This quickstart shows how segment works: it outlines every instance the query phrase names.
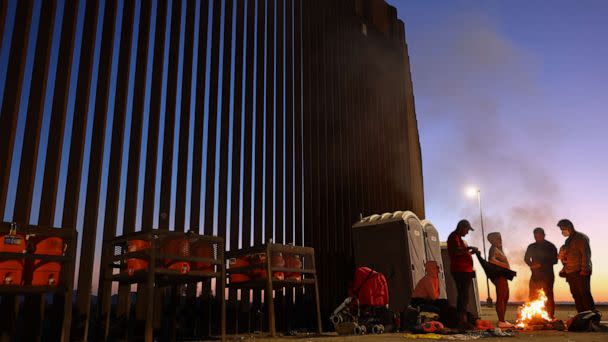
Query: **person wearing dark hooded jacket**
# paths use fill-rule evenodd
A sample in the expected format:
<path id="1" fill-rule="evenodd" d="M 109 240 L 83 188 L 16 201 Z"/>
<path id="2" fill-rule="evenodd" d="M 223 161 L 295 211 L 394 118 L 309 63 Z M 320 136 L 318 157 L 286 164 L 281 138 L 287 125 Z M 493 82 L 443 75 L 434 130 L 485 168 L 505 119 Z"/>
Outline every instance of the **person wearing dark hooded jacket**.
<path id="1" fill-rule="evenodd" d="M 589 239 L 586 235 L 576 231 L 572 222 L 567 219 L 561 219 L 557 225 L 561 230 L 563 236 L 567 237 L 564 245 L 560 248 L 559 257 L 563 264 L 563 269 L 559 272 L 560 276 L 565 277 L 570 287 L 570 290 L 574 299 L 577 311 L 580 312 L 591 310 L 595 310 L 595 306 L 590 287 L 590 279 L 592 271 L 591 253 Z"/>

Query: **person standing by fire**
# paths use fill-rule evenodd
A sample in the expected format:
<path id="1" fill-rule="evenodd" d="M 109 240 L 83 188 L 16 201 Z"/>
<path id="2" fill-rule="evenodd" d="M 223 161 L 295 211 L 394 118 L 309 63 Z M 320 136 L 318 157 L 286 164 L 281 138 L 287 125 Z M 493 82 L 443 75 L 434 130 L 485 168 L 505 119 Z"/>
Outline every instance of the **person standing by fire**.
<path id="1" fill-rule="evenodd" d="M 595 310 L 594 300 L 591 293 L 590 286 L 590 279 L 592 271 L 591 253 L 589 239 L 586 235 L 576 231 L 572 222 L 567 219 L 563 219 L 558 222 L 557 226 L 561 229 L 562 235 L 567 238 L 564 244 L 560 249 L 559 258 L 562 262 L 564 267 L 559 274 L 561 277 L 565 277 L 570 287 L 570 290 L 574 299 L 577 312 L 581 312 L 591 310 Z"/>
<path id="2" fill-rule="evenodd" d="M 509 290 L 508 279 L 503 275 L 498 274 L 491 277 L 490 278 L 496 289 L 496 298 L 497 296 L 495 307 L 498 318 L 498 328 L 512 328 L 513 324 L 505 320 L 505 316 L 509 297 Z M 487 238 L 491 245 L 489 252 L 488 262 L 492 264 L 496 265 L 505 269 L 510 269 L 510 265 L 508 259 L 504 253 L 502 247 L 502 238 L 499 232 L 488 233 Z"/>
<path id="3" fill-rule="evenodd" d="M 533 231 L 535 242 L 529 245 L 524 256 L 524 261 L 530 268 L 532 273 L 529 284 L 529 298 L 531 301 L 537 299 L 539 291 L 543 290 L 547 298 L 546 307 L 547 305 L 547 311 L 551 318 L 554 318 L 555 306 L 553 290 L 555 277 L 554 274 L 553 265 L 557 264 L 557 250 L 555 245 L 545 239 L 545 233 L 543 228 L 537 227 Z"/>
<path id="4" fill-rule="evenodd" d="M 467 327 L 472 326 L 474 322 L 469 322 L 467 315 L 467 306 L 469 302 L 469 294 L 472 284 L 472 280 L 474 276 L 473 269 L 473 260 L 471 256 L 479 251 L 476 247 L 468 247 L 466 243 L 462 238 L 467 235 L 470 230 L 474 230 L 466 219 L 459 221 L 455 230 L 449 236 L 447 241 L 450 263 L 451 273 L 456 285 L 457 293 L 457 304 L 458 322 L 460 326 Z"/>

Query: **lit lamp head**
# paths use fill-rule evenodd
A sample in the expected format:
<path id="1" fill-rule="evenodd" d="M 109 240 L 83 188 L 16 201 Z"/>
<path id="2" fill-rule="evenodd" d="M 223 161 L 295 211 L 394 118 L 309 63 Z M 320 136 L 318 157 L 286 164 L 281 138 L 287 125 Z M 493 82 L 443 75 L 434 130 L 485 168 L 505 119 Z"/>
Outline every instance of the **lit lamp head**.
<path id="1" fill-rule="evenodd" d="M 478 194 L 480 191 L 480 189 L 476 187 L 472 186 L 470 187 L 468 187 L 465 192 L 468 197 L 472 198 L 476 198 Z"/>

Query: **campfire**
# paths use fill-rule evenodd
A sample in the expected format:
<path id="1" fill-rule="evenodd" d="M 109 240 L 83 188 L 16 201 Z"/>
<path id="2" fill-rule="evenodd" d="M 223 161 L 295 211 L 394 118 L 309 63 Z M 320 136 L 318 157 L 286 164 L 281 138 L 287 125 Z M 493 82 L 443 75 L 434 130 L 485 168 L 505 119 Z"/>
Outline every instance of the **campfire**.
<path id="1" fill-rule="evenodd" d="M 518 308 L 518 317 L 516 323 L 516 327 L 520 329 L 533 330 L 564 330 L 564 325 L 562 321 L 551 318 L 546 309 L 546 304 L 547 298 L 545 293 L 543 290 L 539 290 L 537 299 L 524 304 Z"/>

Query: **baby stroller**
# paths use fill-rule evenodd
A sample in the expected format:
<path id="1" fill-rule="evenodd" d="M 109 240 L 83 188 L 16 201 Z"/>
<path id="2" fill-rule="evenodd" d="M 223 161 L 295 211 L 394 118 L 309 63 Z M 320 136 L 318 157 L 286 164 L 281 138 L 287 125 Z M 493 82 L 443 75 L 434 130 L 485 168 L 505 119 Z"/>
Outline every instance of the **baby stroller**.
<path id="1" fill-rule="evenodd" d="M 354 280 L 349 287 L 349 296 L 334 311 L 330 319 L 336 331 L 340 334 L 364 334 L 370 332 L 376 334 L 380 334 L 393 331 L 398 325 L 398 317 L 392 311 L 388 309 L 388 288 L 387 281 L 383 274 L 375 271 L 367 267 L 360 267 L 356 269 Z"/>

